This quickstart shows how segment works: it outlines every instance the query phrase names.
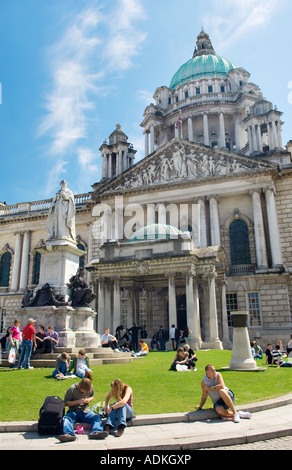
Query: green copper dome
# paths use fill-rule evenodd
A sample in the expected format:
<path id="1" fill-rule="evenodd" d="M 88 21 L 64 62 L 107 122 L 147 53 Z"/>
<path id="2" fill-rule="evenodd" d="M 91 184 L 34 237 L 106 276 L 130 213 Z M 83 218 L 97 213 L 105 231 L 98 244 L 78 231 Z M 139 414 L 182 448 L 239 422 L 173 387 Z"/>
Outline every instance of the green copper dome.
<path id="1" fill-rule="evenodd" d="M 129 238 L 128 242 L 134 242 L 147 240 L 168 239 L 178 238 L 179 236 L 183 235 L 183 232 L 177 228 L 173 226 L 165 224 L 151 224 L 141 228 L 136 232 Z"/>
<path id="2" fill-rule="evenodd" d="M 188 82 L 191 80 L 198 79 L 204 77 L 227 77 L 228 73 L 233 69 L 237 68 L 233 63 L 223 57 L 212 54 L 203 55 L 197 56 L 189 60 L 183 65 L 179 69 L 175 74 L 172 79 L 170 85 L 170 89 L 173 89 L 180 85 Z"/>
<path id="3" fill-rule="evenodd" d="M 228 60 L 216 54 L 211 41 L 209 35 L 202 29 L 199 35 L 198 34 L 195 50 L 192 59 L 188 60 L 184 65 L 183 64 L 173 77 L 170 84 L 170 89 L 173 89 L 180 85 L 188 82 L 192 80 L 204 77 L 226 77 L 230 71 L 237 68 L 235 65 Z"/>

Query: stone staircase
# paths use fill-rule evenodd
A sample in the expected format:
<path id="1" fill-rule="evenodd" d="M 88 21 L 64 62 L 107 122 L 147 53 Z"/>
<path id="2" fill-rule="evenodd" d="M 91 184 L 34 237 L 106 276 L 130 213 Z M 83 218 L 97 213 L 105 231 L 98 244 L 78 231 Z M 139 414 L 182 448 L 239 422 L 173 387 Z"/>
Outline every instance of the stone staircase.
<path id="1" fill-rule="evenodd" d="M 90 366 L 106 364 L 114 364 L 132 362 L 135 358 L 130 353 L 124 352 L 116 352 L 111 349 L 107 348 L 98 347 L 94 348 L 89 347 L 85 349 L 89 359 Z M 54 353 L 49 353 L 45 354 L 41 353 L 33 354 L 30 359 L 30 365 L 36 368 L 55 368 L 55 364 L 56 358 L 60 353 L 65 352 L 70 356 L 72 360 L 75 355 L 79 352 L 80 348 L 71 348 L 69 347 L 65 348 L 57 347 Z M 0 362 L 0 366 L 5 367 L 9 367 L 9 364 L 7 360 L 7 354 L 2 354 L 2 361 Z"/>

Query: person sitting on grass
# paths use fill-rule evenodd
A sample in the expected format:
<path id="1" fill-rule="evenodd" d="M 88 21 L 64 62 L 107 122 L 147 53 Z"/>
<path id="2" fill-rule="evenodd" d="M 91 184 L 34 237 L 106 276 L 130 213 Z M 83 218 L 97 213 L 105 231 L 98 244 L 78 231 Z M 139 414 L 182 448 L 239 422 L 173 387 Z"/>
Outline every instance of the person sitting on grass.
<path id="1" fill-rule="evenodd" d="M 92 429 L 88 439 L 105 439 L 109 433 L 103 430 L 102 421 L 100 416 L 89 409 L 89 403 L 94 399 L 94 389 L 90 379 L 84 378 L 78 383 L 72 385 L 67 391 L 64 398 L 65 406 L 70 407 L 63 419 L 63 433 L 57 437 L 62 442 L 76 441 L 76 436 L 73 427 L 75 423 L 87 423 L 91 425 Z"/>
<path id="2" fill-rule="evenodd" d="M 115 379 L 111 384 L 111 388 L 105 399 L 105 412 L 109 414 L 105 424 L 105 431 L 108 433 L 117 426 L 116 437 L 120 437 L 123 433 L 126 426 L 127 421 L 132 420 L 134 416 L 133 403 L 133 392 L 131 387 L 124 383 L 119 379 Z M 113 404 L 109 406 L 109 402 L 111 397 L 116 400 Z"/>
<path id="3" fill-rule="evenodd" d="M 292 363 L 284 361 L 282 358 L 282 357 L 285 353 L 285 352 L 281 350 L 281 347 L 278 343 L 275 347 L 275 350 L 272 351 L 273 360 L 272 365 L 276 362 L 277 368 L 284 367 L 292 367 Z"/>
<path id="4" fill-rule="evenodd" d="M 185 351 L 183 347 L 179 347 L 177 351 L 177 353 L 173 360 L 170 370 L 176 371 L 177 369 L 176 365 L 183 365 L 187 367 L 187 366 L 189 359 L 189 355 L 187 351 Z"/>
<path id="5" fill-rule="evenodd" d="M 132 353 L 132 356 L 138 357 L 143 356 L 147 356 L 149 353 L 149 348 L 147 344 L 147 343 L 144 342 L 143 339 L 140 339 L 139 341 L 141 349 L 138 353 Z"/>
<path id="6" fill-rule="evenodd" d="M 225 386 L 223 378 L 221 374 L 217 372 L 214 366 L 209 363 L 205 368 L 205 375 L 201 383 L 202 395 L 200 404 L 196 407 L 198 410 L 202 409 L 208 396 L 209 395 L 214 405 L 214 408 L 217 414 L 224 420 L 232 421 L 239 424 L 241 418 L 251 419 L 251 413 L 240 411 L 237 412 L 234 406 L 234 393 Z"/>
<path id="7" fill-rule="evenodd" d="M 89 359 L 84 349 L 81 349 L 78 354 L 73 359 L 72 363 L 69 368 L 69 372 L 73 371 L 74 374 L 79 377 L 83 379 L 84 378 L 88 378 L 91 380 L 93 380 L 92 370 L 90 369 L 89 360 Z"/>
<path id="8" fill-rule="evenodd" d="M 69 355 L 65 352 L 64 352 L 57 356 L 56 360 L 55 369 L 52 374 L 55 378 L 59 379 L 66 376 L 68 372 L 70 365 L 71 359 Z"/>

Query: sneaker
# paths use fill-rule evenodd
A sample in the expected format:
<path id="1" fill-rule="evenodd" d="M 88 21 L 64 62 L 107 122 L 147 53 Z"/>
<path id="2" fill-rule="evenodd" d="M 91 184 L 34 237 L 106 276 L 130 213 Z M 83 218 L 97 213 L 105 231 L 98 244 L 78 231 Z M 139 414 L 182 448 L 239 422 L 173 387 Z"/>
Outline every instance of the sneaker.
<path id="1" fill-rule="evenodd" d="M 241 419 L 251 419 L 252 415 L 250 412 L 246 411 L 238 411 L 238 413 Z"/>
<path id="2" fill-rule="evenodd" d="M 101 432 L 96 432 L 89 434 L 89 439 L 104 439 L 109 436 L 107 435 L 110 434 L 106 431 L 99 431 Z"/>
<path id="3" fill-rule="evenodd" d="M 116 433 L 116 437 L 121 437 L 123 435 L 125 427 L 124 425 L 120 425 Z"/>
<path id="4" fill-rule="evenodd" d="M 93 380 L 93 374 L 91 370 L 86 370 L 85 374 L 85 378 L 89 378 L 92 382 Z"/>
<path id="5" fill-rule="evenodd" d="M 63 435 L 59 435 L 58 438 L 60 442 L 69 442 L 74 441 L 78 438 L 74 435 L 70 434 L 61 434 Z"/>
<path id="6" fill-rule="evenodd" d="M 237 412 L 233 415 L 233 419 L 234 423 L 239 423 L 240 421 L 240 417 L 238 413 Z"/>

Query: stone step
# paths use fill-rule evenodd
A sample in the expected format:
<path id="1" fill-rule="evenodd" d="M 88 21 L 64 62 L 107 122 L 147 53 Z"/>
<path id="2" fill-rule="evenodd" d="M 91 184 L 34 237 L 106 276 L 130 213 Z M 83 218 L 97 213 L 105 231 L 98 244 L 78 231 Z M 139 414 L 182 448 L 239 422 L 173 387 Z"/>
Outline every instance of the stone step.
<path id="1" fill-rule="evenodd" d="M 126 352 L 116 352 L 111 349 L 109 349 L 98 347 L 100 348 L 85 348 L 88 355 L 91 366 L 106 364 L 111 364 L 129 362 L 131 362 L 136 358 L 131 356 L 131 354 Z M 56 348 L 54 353 L 45 353 L 32 354 L 30 361 L 30 365 L 37 368 L 45 367 L 46 368 L 54 368 L 57 356 L 63 352 L 67 352 L 71 356 L 71 360 L 76 353 L 77 355 L 80 348 Z M 2 359 L 0 366 L 5 367 L 10 367 L 7 359 L 7 354 L 3 354 Z"/>

